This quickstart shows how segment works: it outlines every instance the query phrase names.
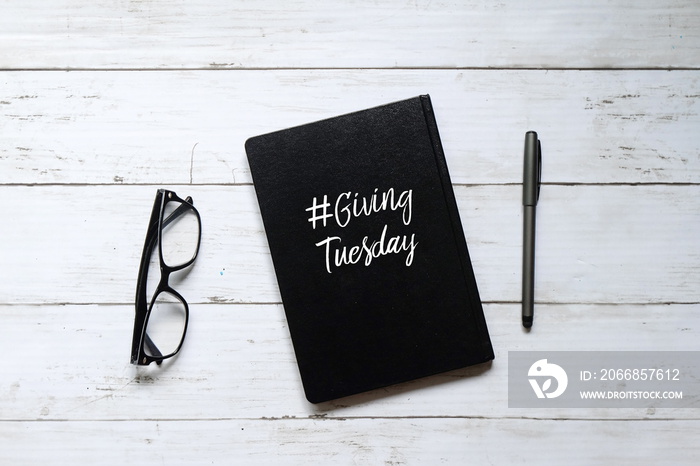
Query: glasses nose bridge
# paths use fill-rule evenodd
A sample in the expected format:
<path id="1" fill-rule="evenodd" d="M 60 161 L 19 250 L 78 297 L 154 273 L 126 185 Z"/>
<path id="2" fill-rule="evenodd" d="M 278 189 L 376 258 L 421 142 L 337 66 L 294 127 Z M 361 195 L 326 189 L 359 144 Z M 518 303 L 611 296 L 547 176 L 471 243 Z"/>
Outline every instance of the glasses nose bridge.
<path id="1" fill-rule="evenodd" d="M 160 280 L 156 289 L 157 290 L 156 294 L 160 292 L 167 291 L 175 291 L 173 287 L 170 284 L 170 278 L 173 273 L 178 270 L 170 267 L 164 263 L 160 263 Z"/>
<path id="2" fill-rule="evenodd" d="M 162 293 L 165 292 L 171 295 L 179 301 L 186 305 L 187 305 L 186 300 L 181 295 L 179 291 L 169 282 L 172 275 L 187 269 L 187 267 L 181 268 L 173 268 L 164 263 L 160 265 L 160 279 L 153 293 L 153 299 Z"/>
<path id="3" fill-rule="evenodd" d="M 172 272 L 165 266 L 161 264 L 160 267 L 160 280 L 156 289 L 160 292 L 170 289 L 169 279 Z"/>

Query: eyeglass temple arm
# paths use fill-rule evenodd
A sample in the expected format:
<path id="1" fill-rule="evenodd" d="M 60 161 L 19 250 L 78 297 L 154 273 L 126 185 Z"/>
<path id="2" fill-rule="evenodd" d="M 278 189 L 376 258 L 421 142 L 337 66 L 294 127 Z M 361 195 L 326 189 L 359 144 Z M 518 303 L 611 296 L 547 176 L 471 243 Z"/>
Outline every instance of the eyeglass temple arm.
<path id="1" fill-rule="evenodd" d="M 145 344 L 148 348 L 149 349 L 152 356 L 157 357 L 162 357 L 162 354 L 157 347 L 148 334 L 146 332 L 145 339 Z M 159 364 L 163 361 L 157 361 L 157 364 Z"/>
<path id="2" fill-rule="evenodd" d="M 192 198 L 188 196 L 185 200 L 187 204 L 182 204 L 165 218 L 163 220 L 162 227 L 164 228 L 179 217 L 185 213 L 187 208 L 193 206 L 193 202 Z M 148 234 L 153 239 L 151 243 L 155 246 L 155 241 L 157 238 L 157 236 L 153 230 L 158 228 L 158 220 L 152 223 L 149 229 Z M 149 252 L 152 250 L 149 244 Z"/>

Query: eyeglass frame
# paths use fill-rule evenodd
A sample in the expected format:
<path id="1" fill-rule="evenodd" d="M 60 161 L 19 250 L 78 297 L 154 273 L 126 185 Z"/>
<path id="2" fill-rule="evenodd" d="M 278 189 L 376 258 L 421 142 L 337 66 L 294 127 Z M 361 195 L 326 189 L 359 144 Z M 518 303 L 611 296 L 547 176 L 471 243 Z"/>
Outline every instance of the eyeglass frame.
<path id="1" fill-rule="evenodd" d="M 158 188 L 152 210 L 141 259 L 137 283 L 135 303 L 135 315 L 131 355 L 131 364 L 146 366 L 155 361 L 159 366 L 165 360 L 178 354 L 183 344 L 187 330 L 189 318 L 189 305 L 181 294 L 170 286 L 169 279 L 171 274 L 191 266 L 197 258 L 201 242 L 201 217 L 190 196 L 183 200 L 173 191 Z M 185 312 L 185 319 L 182 336 L 176 349 L 171 353 L 163 355 L 149 336 L 146 330 L 153 306 L 158 296 L 163 292 L 167 292 L 176 298 L 183 304 Z M 163 229 L 171 222 L 190 209 L 195 213 L 198 224 L 198 235 L 196 249 L 191 259 L 184 263 L 173 267 L 166 264 L 163 257 L 162 246 L 162 239 Z M 148 271 L 156 240 L 158 244 L 160 273 L 160 280 L 149 303 L 147 299 L 147 289 Z M 178 202 L 182 205 L 176 209 L 163 219 L 167 202 Z M 145 352 L 146 346 L 150 350 L 151 356 Z"/>

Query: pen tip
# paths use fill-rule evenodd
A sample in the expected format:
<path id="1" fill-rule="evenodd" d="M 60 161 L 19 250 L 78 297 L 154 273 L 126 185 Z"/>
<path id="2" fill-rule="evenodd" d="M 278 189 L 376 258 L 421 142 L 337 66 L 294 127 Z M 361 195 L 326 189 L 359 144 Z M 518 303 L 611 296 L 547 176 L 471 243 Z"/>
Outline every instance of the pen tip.
<path id="1" fill-rule="evenodd" d="M 533 323 L 533 317 L 531 316 L 524 316 L 522 320 L 523 326 L 523 327 L 527 328 L 531 328 Z"/>

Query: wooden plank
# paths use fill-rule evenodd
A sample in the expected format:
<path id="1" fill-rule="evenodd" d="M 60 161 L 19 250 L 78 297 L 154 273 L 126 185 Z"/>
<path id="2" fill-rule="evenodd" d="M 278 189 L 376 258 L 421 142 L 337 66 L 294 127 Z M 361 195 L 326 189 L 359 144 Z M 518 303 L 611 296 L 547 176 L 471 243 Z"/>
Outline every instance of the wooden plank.
<path id="1" fill-rule="evenodd" d="M 407 418 L 422 417 L 576 419 L 700 419 L 698 394 L 684 393 L 684 403 L 695 408 L 662 409 L 634 408 L 547 408 L 517 409 L 508 407 L 508 351 L 624 351 L 700 351 L 697 334 L 700 329 L 700 305 L 539 305 L 536 309 L 536 322 L 530 334 L 522 331 L 519 304 L 486 304 L 485 313 L 496 356 L 494 363 L 439 375 L 314 406 L 305 401 L 282 306 L 278 305 L 192 305 L 190 324 L 184 347 L 177 358 L 161 366 L 137 367 L 129 365 L 134 306 L 3 306 L 0 351 L 8 357 L 0 358 L 0 421 L 199 420 L 285 418 Z"/>
<path id="2" fill-rule="evenodd" d="M 412 465 L 443 464 L 455 465 L 476 464 L 590 465 L 595 464 L 635 465 L 659 462 L 677 465 L 696 465 L 700 457 L 698 443 L 687 441 L 700 435 L 700 421 L 554 421 L 507 419 L 412 419 L 282 420 L 231 420 L 209 421 L 44 422 L 0 423 L 0 460 L 5 464 L 44 465 L 58 458 L 70 464 L 200 464 L 220 464 L 293 465 L 324 464 L 352 465 L 363 464 Z"/>
<path id="3" fill-rule="evenodd" d="M 0 69 L 30 69 L 259 68 L 392 68 L 396 67 L 485 68 L 611 68 L 615 67 L 640 68 L 697 68 L 700 55 L 700 6 L 693 0 L 593 1 L 575 5 L 549 0 L 528 4 L 512 0 L 492 4 L 474 0 L 351 2 L 278 1 L 272 0 L 233 4 L 224 0 L 149 2 L 125 2 L 61 0 L 52 3 L 52 8 L 37 0 L 4 4 L 0 25 L 4 46 L 0 48 Z"/>
<path id="4" fill-rule="evenodd" d="M 524 421 L 513 422 L 476 420 L 388 420 L 377 421 L 362 420 L 339 422 L 317 421 L 287 421 L 273 423 L 261 421 L 221 422 L 205 422 L 193 427 L 181 422 L 95 423 L 71 423 L 52 435 L 49 429 L 58 427 L 50 424 L 37 426 L 38 437 L 50 440 L 47 449 L 28 449 L 32 453 L 15 456 L 17 446 L 31 445 L 28 434 L 21 429 L 9 437 L 18 440 L 14 447 L 4 454 L 9 459 L 23 458 L 23 464 L 36 464 L 58 454 L 67 459 L 102 464 L 106 459 L 102 449 L 111 446 L 107 441 L 116 441 L 121 448 L 120 460 L 148 462 L 161 461 L 167 464 L 185 464 L 204 461 L 254 462 L 258 464 L 306 464 L 331 460 L 340 464 L 429 464 L 433 462 L 453 464 L 480 463 L 510 464 L 514 462 L 532 464 L 587 464 L 610 461 L 616 464 L 637 464 L 661 454 L 673 464 L 694 464 L 698 456 L 698 447 L 683 444 L 678 432 L 685 431 L 690 435 L 698 430 L 697 422 L 625 422 L 626 435 L 613 435 L 620 426 L 602 422 L 546 422 Z M 532 445 L 532 438 L 547 438 L 551 444 L 538 455 L 523 455 Z M 635 448 L 619 448 L 619 441 L 634 438 L 638 443 Z M 200 434 L 204 440 L 196 445 L 189 441 L 194 433 Z M 595 448 L 580 438 L 595 439 Z M 406 433 L 400 436 L 388 434 L 397 431 Z M 299 431 L 304 433 L 304 441 L 299 440 Z M 27 458 L 38 462 L 25 463 Z"/>
<path id="5" fill-rule="evenodd" d="M 1 183 L 21 184 L 92 183 L 123 184 L 189 183 L 202 184 L 232 184 L 252 182 L 243 147 L 247 137 L 425 93 L 432 96 L 453 181 L 459 184 L 521 183 L 523 132 L 533 128 L 541 134 L 545 159 L 542 178 L 548 183 L 700 183 L 700 76 L 695 71 L 613 71 L 357 70 L 285 70 L 279 71 L 161 72 L 6 72 L 0 104 L 0 117 L 3 123 L 0 157 Z"/>
<path id="6" fill-rule="evenodd" d="M 536 282 L 536 302 L 551 303 L 700 303 L 700 244 L 697 240 L 700 227 L 700 185 L 576 186 L 546 185 L 543 189 L 538 214 Z M 130 303 L 133 299 L 141 251 L 156 186 L 5 186 L 0 188 L 7 219 L 18 219 L 0 223 L 0 253 L 6 273 L 0 284 L 0 303 L 11 304 L 95 304 Z M 281 302 L 253 186 L 175 186 L 177 193 L 192 196 L 203 218 L 203 237 L 199 258 L 182 286 L 182 293 L 193 303 L 245 302 L 258 303 Z M 485 186 L 456 186 L 458 202 L 482 299 L 487 302 L 520 302 L 522 225 L 521 190 L 520 186 Z"/>

